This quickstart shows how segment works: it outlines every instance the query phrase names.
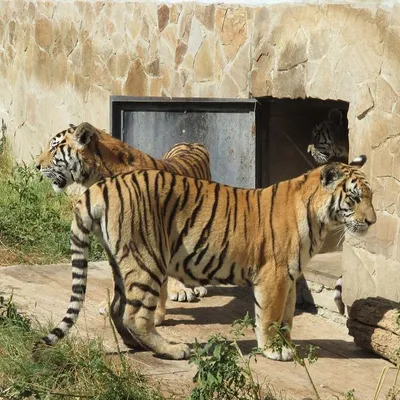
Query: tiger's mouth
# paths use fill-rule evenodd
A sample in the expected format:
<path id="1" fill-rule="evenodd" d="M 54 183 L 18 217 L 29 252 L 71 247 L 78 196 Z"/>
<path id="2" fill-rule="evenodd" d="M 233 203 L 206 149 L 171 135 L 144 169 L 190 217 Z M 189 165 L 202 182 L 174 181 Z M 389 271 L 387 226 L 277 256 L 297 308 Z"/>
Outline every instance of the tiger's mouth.
<path id="1" fill-rule="evenodd" d="M 45 169 L 41 170 L 42 175 L 46 177 L 52 181 L 53 190 L 57 192 L 63 191 L 66 187 L 68 182 L 67 178 L 62 174 L 53 170 L 49 169 Z"/>
<path id="2" fill-rule="evenodd" d="M 328 161 L 328 157 L 323 153 L 317 149 L 314 145 L 309 145 L 307 149 L 307 152 L 311 154 L 311 155 L 317 163 L 322 164 L 326 163 Z"/>
<path id="3" fill-rule="evenodd" d="M 58 180 L 53 180 L 52 185 L 53 190 L 57 193 L 62 193 L 65 189 L 67 186 L 68 181 L 67 180 L 64 176 L 61 176 L 56 179 Z"/>
<path id="4" fill-rule="evenodd" d="M 53 181 L 53 184 L 60 188 L 61 189 L 65 188 L 67 184 L 67 180 L 64 176 L 60 176 L 58 179 Z"/>
<path id="5" fill-rule="evenodd" d="M 367 233 L 369 226 L 368 224 L 363 224 L 357 223 L 356 225 L 353 221 L 353 223 L 350 223 L 346 224 L 346 230 L 349 232 L 358 236 L 363 236 Z"/>

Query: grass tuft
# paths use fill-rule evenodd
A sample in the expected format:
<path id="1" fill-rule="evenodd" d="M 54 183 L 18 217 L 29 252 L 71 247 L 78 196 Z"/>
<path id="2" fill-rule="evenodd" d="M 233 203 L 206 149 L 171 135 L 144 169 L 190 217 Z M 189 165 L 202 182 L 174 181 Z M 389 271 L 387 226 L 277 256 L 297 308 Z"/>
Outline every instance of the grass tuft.
<path id="1" fill-rule="evenodd" d="M 2 265 L 9 265 L 21 263 L 28 264 L 39 264 L 69 262 L 70 256 L 69 234 L 72 217 L 73 200 L 65 194 L 57 194 L 52 190 L 50 181 L 42 177 L 35 169 L 33 165 L 23 163 L 17 164 L 12 161 L 10 149 L 4 135 L 0 141 L 0 257 Z M 90 255 L 91 259 L 96 260 L 105 258 L 100 244 L 94 240 Z"/>
<path id="2" fill-rule="evenodd" d="M 144 378 L 129 364 L 121 365 L 119 359 L 106 356 L 102 343 L 98 340 L 87 341 L 75 338 L 67 338 L 58 345 L 41 351 L 39 361 L 35 362 L 32 358 L 32 349 L 34 344 L 45 331 L 35 329 L 31 321 L 18 313 L 12 300 L 7 301 L 0 299 L 0 398 L 6 398 L 10 400 L 25 399 L 66 399 L 127 400 L 163 400 L 162 395 L 148 384 Z"/>

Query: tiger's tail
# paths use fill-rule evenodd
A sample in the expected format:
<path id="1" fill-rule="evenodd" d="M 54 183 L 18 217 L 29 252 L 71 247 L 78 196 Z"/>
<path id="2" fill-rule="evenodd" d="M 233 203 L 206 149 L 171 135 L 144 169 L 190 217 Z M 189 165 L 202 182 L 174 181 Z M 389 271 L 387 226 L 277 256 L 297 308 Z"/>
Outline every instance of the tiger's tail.
<path id="1" fill-rule="evenodd" d="M 74 210 L 74 216 L 72 222 L 70 235 L 72 270 L 72 291 L 68 309 L 64 317 L 58 325 L 46 336 L 41 338 L 37 345 L 41 344 L 54 345 L 68 333 L 70 329 L 76 322 L 84 302 L 87 284 L 88 260 L 88 255 L 90 240 L 89 236 L 92 230 L 94 219 L 90 212 L 90 202 L 87 201 L 90 195 L 88 190 L 85 192 L 86 202 L 79 201 Z"/>
<path id="2" fill-rule="evenodd" d="M 334 294 L 334 301 L 338 309 L 340 314 L 343 315 L 345 314 L 345 304 L 343 303 L 342 296 L 342 276 L 340 276 L 336 282 Z"/>

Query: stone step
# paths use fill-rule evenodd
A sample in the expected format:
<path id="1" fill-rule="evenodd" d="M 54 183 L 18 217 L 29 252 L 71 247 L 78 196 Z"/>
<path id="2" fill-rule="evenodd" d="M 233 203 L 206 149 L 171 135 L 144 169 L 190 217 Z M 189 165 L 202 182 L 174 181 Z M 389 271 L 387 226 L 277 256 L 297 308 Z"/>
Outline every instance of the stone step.
<path id="1" fill-rule="evenodd" d="M 342 274 L 342 251 L 337 251 L 333 252 L 318 254 L 313 257 L 303 271 L 305 279 L 308 281 L 320 284 L 327 288 L 334 289 L 336 285 L 336 282 Z"/>
<path id="2" fill-rule="evenodd" d="M 297 307 L 301 309 L 305 309 L 344 324 L 346 322 L 346 318 L 339 314 L 338 308 L 334 300 L 334 290 L 338 279 L 341 275 L 342 267 L 341 268 L 342 256 L 342 252 L 331 252 L 316 255 L 304 269 L 304 278 L 298 280 L 297 285 Z"/>

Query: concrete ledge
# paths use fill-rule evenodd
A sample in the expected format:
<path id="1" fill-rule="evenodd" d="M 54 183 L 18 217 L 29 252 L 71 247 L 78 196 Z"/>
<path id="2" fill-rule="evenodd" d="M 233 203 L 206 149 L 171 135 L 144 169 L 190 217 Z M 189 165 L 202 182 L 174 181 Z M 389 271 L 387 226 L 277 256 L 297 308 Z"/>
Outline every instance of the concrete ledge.
<path id="1" fill-rule="evenodd" d="M 336 284 L 337 279 L 342 275 L 342 252 L 332 252 L 326 253 L 318 254 L 310 260 L 310 261 L 303 271 L 304 277 L 307 281 L 314 282 L 322 285 L 327 288 L 334 289 Z"/>
<path id="2" fill-rule="evenodd" d="M 297 280 L 297 299 L 296 304 L 297 308 L 306 310 L 320 315 L 333 320 L 342 324 L 346 324 L 346 317 L 340 314 L 337 306 L 334 300 L 334 290 L 338 279 L 341 275 L 341 270 L 342 252 L 330 252 L 316 255 L 309 263 L 303 272 L 304 278 Z"/>

